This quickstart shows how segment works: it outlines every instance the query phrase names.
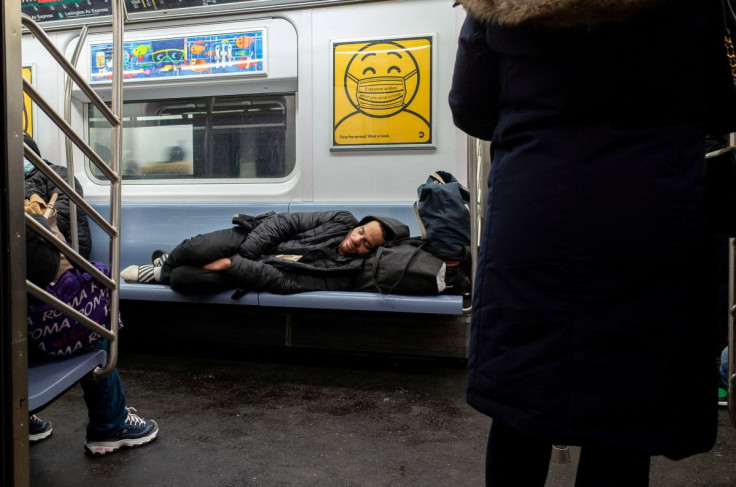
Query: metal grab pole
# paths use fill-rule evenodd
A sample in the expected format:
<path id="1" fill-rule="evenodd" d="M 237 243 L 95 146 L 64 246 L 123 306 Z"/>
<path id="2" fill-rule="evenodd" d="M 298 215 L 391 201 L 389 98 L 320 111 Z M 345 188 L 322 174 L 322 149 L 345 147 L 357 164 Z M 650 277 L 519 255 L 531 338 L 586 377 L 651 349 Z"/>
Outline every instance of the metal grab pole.
<path id="1" fill-rule="evenodd" d="M 119 177 L 120 173 L 122 153 L 122 133 L 123 59 L 123 22 L 124 8 L 121 0 L 112 0 L 113 32 L 113 73 L 111 106 L 116 122 L 112 124 L 111 170 L 118 177 L 116 181 L 111 181 L 110 188 L 110 223 L 115 229 L 120 229 L 121 221 L 121 182 Z M 111 236 L 109 248 L 110 262 L 110 279 L 119 283 L 120 262 L 119 233 Z M 105 367 L 98 367 L 93 373 L 94 377 L 99 378 L 109 375 L 116 367 L 118 356 L 118 340 L 111 340 L 108 346 L 108 359 Z M 111 290 L 110 309 L 110 329 L 117 338 L 119 325 L 119 287 Z"/>
<path id="2" fill-rule="evenodd" d="M 729 301 L 728 328 L 728 378 L 727 382 L 728 392 L 728 408 L 731 421 L 734 427 L 736 427 L 736 400 L 734 395 L 736 394 L 736 342 L 736 332 L 734 328 L 736 309 L 736 301 L 735 297 L 736 285 L 734 281 L 736 274 L 734 267 L 736 260 L 736 239 L 729 237 L 729 281 L 728 285 Z"/>
<path id="3" fill-rule="evenodd" d="M 72 202 L 69 207 L 70 211 L 69 221 L 70 225 L 71 245 L 75 251 L 79 251 L 77 216 L 77 206 Z M 74 187 L 74 174 L 73 145 L 71 140 L 67 137 L 65 141 L 67 176 L 67 181 L 70 186 Z M 66 77 L 64 105 L 64 120 L 71 126 L 71 102 L 72 80 L 68 74 Z M 86 24 L 81 29 L 77 44 L 71 58 L 70 63 L 75 67 L 81 53 L 83 44 L 86 38 L 88 29 Z"/>
<path id="4" fill-rule="evenodd" d="M 486 204 L 485 200 L 487 195 L 486 183 L 491 164 L 490 155 L 490 143 L 473 137 L 467 136 L 468 188 L 470 193 L 471 243 L 470 247 L 472 260 L 471 280 L 472 284 L 471 289 L 474 289 L 475 276 L 477 267 L 478 253 Z M 471 311 L 472 305 L 462 311 L 466 313 Z"/>

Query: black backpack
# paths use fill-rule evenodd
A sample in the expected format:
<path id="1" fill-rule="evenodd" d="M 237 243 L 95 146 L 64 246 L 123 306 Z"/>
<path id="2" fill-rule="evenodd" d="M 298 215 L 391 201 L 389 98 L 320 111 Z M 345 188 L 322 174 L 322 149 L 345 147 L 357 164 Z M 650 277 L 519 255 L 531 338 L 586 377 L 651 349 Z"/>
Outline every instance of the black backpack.
<path id="1" fill-rule="evenodd" d="M 414 205 L 415 214 L 419 223 L 422 236 L 430 245 L 437 256 L 447 261 L 463 260 L 467 256 L 470 243 L 470 193 L 452 174 L 442 171 L 437 171 L 429 176 L 426 183 L 420 185 L 417 189 L 418 198 Z"/>
<path id="2" fill-rule="evenodd" d="M 355 291 L 374 292 L 390 294 L 426 295 L 449 294 L 463 294 L 469 290 L 470 281 L 464 268 L 459 262 L 446 262 L 438 257 L 425 240 L 418 238 L 405 238 L 388 243 L 378 248 L 376 252 L 364 261 L 362 270 L 356 278 L 354 285 Z"/>

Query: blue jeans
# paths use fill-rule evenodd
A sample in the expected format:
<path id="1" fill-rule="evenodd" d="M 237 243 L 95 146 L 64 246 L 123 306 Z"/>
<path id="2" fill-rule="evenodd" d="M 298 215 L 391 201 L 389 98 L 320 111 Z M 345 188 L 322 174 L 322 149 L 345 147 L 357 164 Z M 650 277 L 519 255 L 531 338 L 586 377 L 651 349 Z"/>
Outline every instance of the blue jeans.
<path id="1" fill-rule="evenodd" d="M 728 347 L 725 347 L 721 353 L 720 366 L 720 386 L 725 389 L 727 389 L 728 379 Z"/>
<path id="2" fill-rule="evenodd" d="M 87 440 L 91 441 L 104 439 L 117 433 L 124 427 L 124 422 L 127 417 L 126 402 L 122 382 L 116 368 L 110 375 L 101 379 L 94 379 L 91 373 L 84 377 L 80 382 L 82 388 L 84 392 L 84 399 L 87 407 L 89 422 L 87 426 Z M 107 348 L 106 340 L 98 347 Z"/>

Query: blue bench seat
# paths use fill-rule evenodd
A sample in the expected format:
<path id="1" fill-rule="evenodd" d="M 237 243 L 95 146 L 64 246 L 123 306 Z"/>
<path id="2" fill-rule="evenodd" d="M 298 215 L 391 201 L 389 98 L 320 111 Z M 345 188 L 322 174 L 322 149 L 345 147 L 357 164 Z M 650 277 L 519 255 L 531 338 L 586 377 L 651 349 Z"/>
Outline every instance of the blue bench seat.
<path id="1" fill-rule="evenodd" d="M 318 203 L 306 202 L 278 203 L 188 203 L 123 203 L 122 208 L 120 250 L 121 270 L 128 266 L 149 263 L 152 251 L 156 249 L 170 250 L 187 237 L 228 227 L 235 212 L 257 215 L 270 211 L 281 212 L 299 212 L 326 211 L 338 208 L 350 211 L 359 219 L 368 215 L 395 217 L 409 226 L 412 236 L 421 234 L 413 210 L 413 202 L 361 203 Z M 206 295 L 182 295 L 171 290 L 168 286 L 122 282 L 120 286 L 120 298 L 128 300 L 182 302 L 296 308 L 300 308 L 459 315 L 463 315 L 463 297 L 452 295 L 428 296 L 390 295 L 377 293 L 320 291 L 283 295 L 261 292 L 247 293 L 238 300 L 231 300 L 232 291 Z M 91 222 L 93 245 L 91 259 L 107 263 L 109 248 L 96 242 L 105 242 L 105 234 Z M 109 204 L 92 204 L 104 216 L 109 215 Z"/>
<path id="2" fill-rule="evenodd" d="M 96 350 L 56 361 L 43 362 L 29 365 L 28 370 L 28 411 L 33 413 L 49 403 L 75 384 L 87 374 L 92 371 L 98 366 L 102 366 L 106 363 L 107 353 L 101 350 Z"/>

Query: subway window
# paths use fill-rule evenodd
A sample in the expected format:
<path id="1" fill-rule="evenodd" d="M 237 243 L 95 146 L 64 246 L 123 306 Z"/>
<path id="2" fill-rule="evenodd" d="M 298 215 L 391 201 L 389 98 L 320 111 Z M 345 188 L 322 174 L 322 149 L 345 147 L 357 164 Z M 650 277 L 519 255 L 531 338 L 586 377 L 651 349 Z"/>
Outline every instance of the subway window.
<path id="1" fill-rule="evenodd" d="M 232 96 L 125 102 L 123 109 L 123 149 L 121 171 L 124 182 L 132 183 L 145 181 L 172 182 L 183 179 L 198 182 L 211 179 L 244 180 L 286 178 L 295 168 L 295 110 L 294 95 L 265 96 L 259 95 Z M 89 145 L 109 164 L 111 135 L 110 124 L 91 103 L 88 109 Z M 90 163 L 90 173 L 103 181 L 99 170 Z"/>

